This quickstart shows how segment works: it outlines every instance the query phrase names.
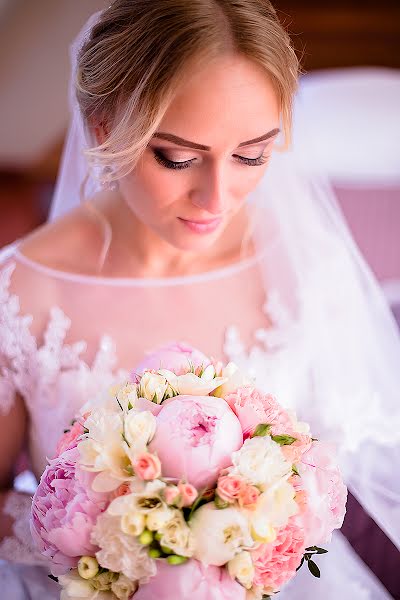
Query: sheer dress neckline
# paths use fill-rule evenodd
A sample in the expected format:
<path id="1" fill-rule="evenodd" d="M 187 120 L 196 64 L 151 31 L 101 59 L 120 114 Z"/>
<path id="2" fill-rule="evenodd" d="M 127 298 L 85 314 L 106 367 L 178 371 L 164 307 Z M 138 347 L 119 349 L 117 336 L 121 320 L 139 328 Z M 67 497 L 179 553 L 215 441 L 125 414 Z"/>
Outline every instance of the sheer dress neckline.
<path id="1" fill-rule="evenodd" d="M 18 240 L 14 243 L 13 252 L 14 258 L 21 263 L 47 276 L 56 278 L 76 283 L 114 286 L 121 287 L 125 286 L 140 287 L 163 287 L 183 285 L 194 283 L 200 283 L 231 276 L 243 270 L 256 264 L 265 254 L 268 248 L 263 248 L 249 257 L 222 267 L 195 274 L 170 277 L 156 277 L 152 278 L 136 277 L 105 277 L 94 275 L 86 275 L 65 271 L 44 265 L 24 255 L 19 248 L 22 240 Z"/>

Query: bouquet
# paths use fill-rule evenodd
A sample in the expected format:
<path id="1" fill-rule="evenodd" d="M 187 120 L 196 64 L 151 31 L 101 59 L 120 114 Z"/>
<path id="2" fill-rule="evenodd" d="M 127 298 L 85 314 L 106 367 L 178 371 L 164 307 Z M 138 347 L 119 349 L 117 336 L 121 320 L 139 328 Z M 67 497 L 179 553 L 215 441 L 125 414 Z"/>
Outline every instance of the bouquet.
<path id="1" fill-rule="evenodd" d="M 283 408 L 272 395 L 263 393 L 232 362 L 227 365 L 213 361 L 190 347 L 178 344 L 163 348 L 147 357 L 135 370 L 131 378 L 86 405 L 59 442 L 56 456 L 49 461 L 33 499 L 31 523 L 32 536 L 41 552 L 50 561 L 52 576 L 61 584 L 61 600 L 90 599 L 151 600 L 185 598 L 196 600 L 261 599 L 277 593 L 305 562 L 313 575 L 320 576 L 314 556 L 327 552 L 319 545 L 330 541 L 332 531 L 343 524 L 347 494 L 331 446 L 312 437 L 308 425 L 297 420 L 295 414 Z"/>

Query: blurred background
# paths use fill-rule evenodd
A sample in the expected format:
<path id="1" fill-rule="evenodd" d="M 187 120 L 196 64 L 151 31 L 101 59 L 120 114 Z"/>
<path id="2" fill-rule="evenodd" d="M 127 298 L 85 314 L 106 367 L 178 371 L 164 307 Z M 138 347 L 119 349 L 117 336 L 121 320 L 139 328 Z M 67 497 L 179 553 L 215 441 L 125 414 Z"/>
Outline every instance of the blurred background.
<path id="1" fill-rule="evenodd" d="M 300 97 L 303 101 L 296 118 L 305 119 L 310 128 L 304 152 L 316 152 L 315 171 L 327 173 L 358 246 L 380 282 L 400 327 L 400 1 L 292 0 L 274 0 L 279 16 L 290 31 L 305 72 L 301 82 Z M 69 73 L 68 46 L 91 13 L 107 6 L 106 0 L 67 0 L 28 2 L 21 0 L 0 0 L 0 33 L 2 44 L 0 65 L 0 248 L 21 237 L 46 220 L 51 200 L 69 118 L 67 94 Z M 400 598 L 399 556 L 391 543 L 362 510 L 351 496 L 344 531 L 350 542 L 395 598 Z"/>

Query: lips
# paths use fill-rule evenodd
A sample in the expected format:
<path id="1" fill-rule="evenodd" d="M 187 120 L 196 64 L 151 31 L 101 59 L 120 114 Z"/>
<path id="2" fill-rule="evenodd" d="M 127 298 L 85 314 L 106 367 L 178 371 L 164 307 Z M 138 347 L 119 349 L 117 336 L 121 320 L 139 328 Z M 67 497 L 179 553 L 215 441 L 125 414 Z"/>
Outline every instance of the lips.
<path id="1" fill-rule="evenodd" d="M 193 221 L 184 219 L 179 217 L 179 219 L 187 228 L 193 232 L 201 234 L 205 234 L 210 233 L 216 230 L 223 221 L 222 217 L 215 218 L 207 221 Z"/>

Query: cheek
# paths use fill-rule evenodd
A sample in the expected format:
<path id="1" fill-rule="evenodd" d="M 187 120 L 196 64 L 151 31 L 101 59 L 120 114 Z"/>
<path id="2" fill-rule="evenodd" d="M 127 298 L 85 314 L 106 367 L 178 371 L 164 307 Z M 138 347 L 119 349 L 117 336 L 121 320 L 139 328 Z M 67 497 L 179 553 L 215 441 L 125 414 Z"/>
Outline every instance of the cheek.
<path id="1" fill-rule="evenodd" d="M 166 211 L 179 203 L 181 198 L 185 197 L 185 191 L 186 187 L 181 178 L 172 171 L 166 169 L 162 169 L 150 159 L 142 162 L 141 166 L 125 178 L 124 187 L 124 191 L 132 207 L 138 214 L 150 216 L 153 215 L 159 216 L 160 211 Z"/>

